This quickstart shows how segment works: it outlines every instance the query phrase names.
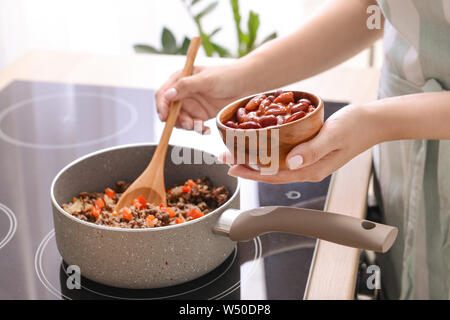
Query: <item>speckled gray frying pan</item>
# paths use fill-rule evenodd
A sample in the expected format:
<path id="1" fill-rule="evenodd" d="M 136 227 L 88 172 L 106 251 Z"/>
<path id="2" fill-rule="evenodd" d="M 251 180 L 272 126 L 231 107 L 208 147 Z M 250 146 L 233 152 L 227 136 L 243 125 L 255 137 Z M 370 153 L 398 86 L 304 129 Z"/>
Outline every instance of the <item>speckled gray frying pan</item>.
<path id="1" fill-rule="evenodd" d="M 359 248 L 385 252 L 392 246 L 397 234 L 397 229 L 392 227 L 341 215 L 306 209 L 283 207 L 264 207 L 243 212 L 239 212 L 239 184 L 237 179 L 227 175 L 228 166 L 222 164 L 194 164 L 194 158 L 198 159 L 204 155 L 209 163 L 213 156 L 194 149 L 184 149 L 190 152 L 191 164 L 175 164 L 171 159 L 173 146 L 169 146 L 165 167 L 165 180 L 168 187 L 181 183 L 190 178 L 208 176 L 214 185 L 227 187 L 232 197 L 221 207 L 199 219 L 177 225 L 148 229 L 124 229 L 101 226 L 80 220 L 67 213 L 61 208 L 62 204 L 68 202 L 81 191 L 97 192 L 115 184 L 118 180 L 133 181 L 145 168 L 149 162 L 156 147 L 153 143 L 121 146 L 103 150 L 85 156 L 69 164 L 58 173 L 51 186 L 51 193 L 56 241 L 60 254 L 67 263 L 79 266 L 83 276 L 103 284 L 127 288 L 154 288 L 175 285 L 200 277 L 221 264 L 232 252 L 236 241 L 245 241 L 264 233 L 275 231 L 301 234 Z"/>

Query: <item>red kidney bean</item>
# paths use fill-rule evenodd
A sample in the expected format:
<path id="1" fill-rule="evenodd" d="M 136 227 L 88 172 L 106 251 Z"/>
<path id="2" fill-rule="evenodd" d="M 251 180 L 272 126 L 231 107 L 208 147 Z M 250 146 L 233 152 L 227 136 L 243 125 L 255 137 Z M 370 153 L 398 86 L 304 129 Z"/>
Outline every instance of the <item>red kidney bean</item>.
<path id="1" fill-rule="evenodd" d="M 247 111 L 253 111 L 257 110 L 260 104 L 266 97 L 265 95 L 260 95 L 253 98 L 246 104 L 245 109 Z"/>
<path id="2" fill-rule="evenodd" d="M 295 103 L 295 96 L 293 92 L 283 92 L 279 90 L 271 95 L 267 96 L 263 94 L 256 96 L 249 100 L 245 107 L 241 107 L 237 110 L 235 115 L 223 124 L 231 128 L 251 129 L 266 128 L 264 127 L 279 125 L 297 120 L 302 118 L 316 109 L 309 99 L 300 99 Z"/>
<path id="3" fill-rule="evenodd" d="M 223 124 L 226 126 L 232 128 L 238 128 L 238 124 L 234 123 L 236 122 L 230 121 L 228 121 Z"/>
<path id="4" fill-rule="evenodd" d="M 263 113 L 265 112 L 267 108 L 272 102 L 269 98 L 264 99 L 260 104 L 259 107 L 259 111 L 263 112 Z"/>
<path id="5" fill-rule="evenodd" d="M 277 117 L 273 115 L 265 115 L 258 119 L 259 124 L 263 127 L 274 126 L 272 125 L 277 125 Z"/>
<path id="6" fill-rule="evenodd" d="M 285 115 L 287 112 L 286 108 L 281 106 L 276 107 L 278 108 L 271 108 L 264 114 L 267 115 L 273 115 L 277 116 L 278 115 Z"/>
<path id="7" fill-rule="evenodd" d="M 301 111 L 292 115 L 286 119 L 286 123 L 288 123 L 302 118 L 307 114 L 303 111 Z"/>
<path id="8" fill-rule="evenodd" d="M 298 112 L 302 111 L 306 113 L 308 110 L 308 105 L 304 103 L 299 103 L 290 108 L 290 113 L 293 114 L 297 113 Z"/>
<path id="9" fill-rule="evenodd" d="M 244 121 L 246 114 L 245 108 L 239 108 L 236 113 L 236 118 L 239 123 L 242 123 Z"/>
<path id="10" fill-rule="evenodd" d="M 274 101 L 274 103 L 280 103 L 287 104 L 291 102 L 294 102 L 294 93 L 292 92 L 287 92 L 280 94 Z"/>
<path id="11" fill-rule="evenodd" d="M 277 125 L 280 125 L 285 123 L 285 118 L 283 116 L 279 115 L 280 116 L 276 116 L 277 120 Z"/>
<path id="12" fill-rule="evenodd" d="M 304 99 L 300 99 L 298 102 L 298 103 L 303 102 L 307 103 L 309 105 L 313 104 L 312 103 L 309 99 L 303 98 Z"/>
<path id="13" fill-rule="evenodd" d="M 259 116 L 258 118 L 257 112 L 253 111 L 254 112 L 250 112 L 245 115 L 244 120 L 245 118 L 244 122 L 251 121 L 258 122 Z"/>
<path id="14" fill-rule="evenodd" d="M 278 89 L 274 94 L 275 98 L 282 94 L 284 92 L 280 89 Z"/>
<path id="15" fill-rule="evenodd" d="M 239 124 L 238 127 L 240 129 L 257 129 L 261 128 L 261 125 L 259 123 L 252 121 L 247 121 L 249 122 L 244 122 Z"/>

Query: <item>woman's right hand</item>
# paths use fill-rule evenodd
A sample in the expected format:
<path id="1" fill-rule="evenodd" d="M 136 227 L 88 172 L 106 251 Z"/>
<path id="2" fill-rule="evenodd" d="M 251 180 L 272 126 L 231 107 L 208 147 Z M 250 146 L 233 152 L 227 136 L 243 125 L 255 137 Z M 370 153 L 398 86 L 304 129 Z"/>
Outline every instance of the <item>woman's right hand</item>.
<path id="1" fill-rule="evenodd" d="M 192 76 L 180 78 L 181 71 L 178 71 L 171 76 L 156 93 L 156 102 L 158 115 L 162 121 L 166 121 L 168 114 L 171 102 L 177 100 L 181 100 L 182 106 L 175 126 L 190 130 L 194 129 L 194 121 L 201 121 L 203 133 L 209 129 L 203 125 L 203 122 L 216 116 L 219 110 L 231 102 L 241 97 L 247 93 L 245 87 L 245 80 L 241 74 L 241 68 L 234 65 L 226 66 L 204 67 L 203 66 L 195 67 Z"/>

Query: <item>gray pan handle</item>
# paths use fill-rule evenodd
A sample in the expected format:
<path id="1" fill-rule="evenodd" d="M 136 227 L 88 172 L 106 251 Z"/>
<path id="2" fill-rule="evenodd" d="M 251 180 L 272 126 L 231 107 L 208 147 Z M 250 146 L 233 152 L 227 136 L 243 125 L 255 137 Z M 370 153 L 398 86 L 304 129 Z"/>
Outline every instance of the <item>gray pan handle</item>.
<path id="1" fill-rule="evenodd" d="M 259 235 L 271 232 L 283 232 L 302 235 L 317 238 L 347 246 L 379 252 L 384 252 L 388 251 L 395 241 L 398 232 L 397 228 L 345 215 L 315 210 L 290 207 L 271 206 L 269 207 L 263 207 L 241 212 L 234 218 L 229 231 L 229 237 L 235 241 L 247 241 Z"/>

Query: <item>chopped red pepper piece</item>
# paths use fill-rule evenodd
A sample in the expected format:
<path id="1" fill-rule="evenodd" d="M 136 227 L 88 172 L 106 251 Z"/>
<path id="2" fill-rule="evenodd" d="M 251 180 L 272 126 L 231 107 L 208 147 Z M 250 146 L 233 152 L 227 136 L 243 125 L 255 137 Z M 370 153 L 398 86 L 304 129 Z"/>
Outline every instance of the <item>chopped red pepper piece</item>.
<path id="1" fill-rule="evenodd" d="M 161 208 L 162 211 L 165 212 L 169 213 L 170 218 L 174 217 L 176 214 L 174 210 L 170 208 Z"/>
<path id="2" fill-rule="evenodd" d="M 99 199 L 95 200 L 95 205 L 100 211 L 104 208 L 105 204 L 106 203 L 102 200 L 104 199 L 98 198 Z"/>
<path id="3" fill-rule="evenodd" d="M 107 196 L 112 199 L 112 197 L 113 199 L 115 195 L 115 191 L 109 188 L 106 188 L 105 191 L 106 196 Z"/>
<path id="4" fill-rule="evenodd" d="M 182 186 L 182 191 L 185 193 L 189 193 L 191 191 L 191 187 L 187 186 Z"/>
<path id="5" fill-rule="evenodd" d="M 184 222 L 183 219 L 179 218 L 176 218 L 175 221 L 176 224 L 179 224 Z"/>
<path id="6" fill-rule="evenodd" d="M 132 213 L 130 208 L 126 207 L 124 209 L 123 207 L 122 217 L 127 220 L 130 221 L 132 218 Z"/>
<path id="7" fill-rule="evenodd" d="M 192 179 L 188 179 L 186 182 L 187 185 L 192 188 L 193 187 L 197 187 L 197 185 Z"/>
<path id="8" fill-rule="evenodd" d="M 168 192 L 170 195 L 172 193 L 172 189 L 169 189 Z"/>
<path id="9" fill-rule="evenodd" d="M 138 209 L 146 208 L 145 207 L 147 202 L 143 196 L 139 196 L 139 197 L 133 200 L 133 205 Z"/>
<path id="10" fill-rule="evenodd" d="M 192 219 L 196 219 L 201 217 L 205 215 L 201 212 L 194 208 L 192 209 L 191 209 L 187 215 L 187 217 L 192 217 Z"/>
<path id="11" fill-rule="evenodd" d="M 94 217 L 97 218 L 100 216 L 101 210 L 102 209 L 97 208 L 99 207 L 94 206 L 92 207 L 91 208 L 91 212 Z"/>

